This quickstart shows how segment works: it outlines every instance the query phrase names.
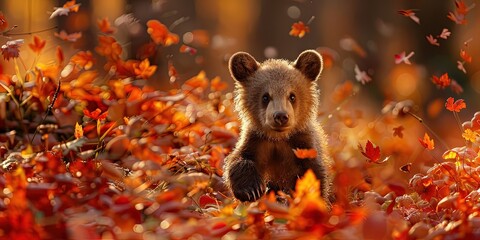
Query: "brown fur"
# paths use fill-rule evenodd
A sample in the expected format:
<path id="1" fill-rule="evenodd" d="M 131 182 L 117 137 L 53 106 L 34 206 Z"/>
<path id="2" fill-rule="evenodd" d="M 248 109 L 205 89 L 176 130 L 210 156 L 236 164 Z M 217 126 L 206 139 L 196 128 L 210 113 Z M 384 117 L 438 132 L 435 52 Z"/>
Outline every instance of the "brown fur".
<path id="1" fill-rule="evenodd" d="M 235 54 L 230 58 L 229 66 L 232 77 L 236 80 L 235 97 L 235 105 L 241 121 L 241 131 L 240 138 L 234 150 L 225 160 L 224 175 L 227 185 L 231 190 L 236 198 L 242 201 L 254 201 L 258 199 L 265 193 L 266 189 L 289 191 L 295 188 L 296 180 L 304 174 L 306 170 L 312 169 L 321 183 L 322 196 L 328 201 L 331 182 L 327 171 L 330 166 L 330 159 L 327 155 L 326 137 L 322 128 L 317 121 L 317 112 L 319 101 L 319 93 L 316 82 L 321 72 L 323 63 L 320 55 L 314 51 L 308 50 L 300 54 L 295 62 L 290 62 L 286 60 L 271 59 L 259 64 L 250 54 L 241 52 Z M 315 148 L 318 153 L 317 158 L 307 159 L 298 159 L 294 154 L 292 149 L 306 149 Z M 281 114 L 287 121 L 279 121 Z"/>

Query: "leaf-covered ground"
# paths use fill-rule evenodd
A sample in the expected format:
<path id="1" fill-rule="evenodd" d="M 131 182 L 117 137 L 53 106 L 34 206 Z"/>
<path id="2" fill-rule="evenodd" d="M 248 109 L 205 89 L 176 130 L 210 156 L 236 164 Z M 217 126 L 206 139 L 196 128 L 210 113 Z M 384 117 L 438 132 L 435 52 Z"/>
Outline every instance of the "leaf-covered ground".
<path id="1" fill-rule="evenodd" d="M 222 174 L 223 161 L 236 143 L 239 132 L 239 122 L 233 110 L 233 96 L 226 80 L 207 77 L 208 73 L 202 71 L 186 81 L 177 82 L 178 73 L 172 61 L 168 61 L 168 73 L 172 89 L 161 92 L 147 83 L 157 76 L 156 54 L 166 48 L 177 48 L 180 54 L 197 54 L 197 48 L 180 43 L 180 37 L 161 22 L 153 19 L 144 23 L 148 39 L 133 58 L 125 59 L 123 46 L 116 39 L 116 29 L 106 17 L 97 22 L 98 37 L 95 48 L 78 50 L 71 56 L 64 54 L 63 46 L 82 38 L 82 32 L 72 33 L 52 28 L 34 35 L 15 35 L 15 29 L 6 12 L 0 14 L 0 25 L 3 61 L 0 73 L 0 239 L 294 239 L 439 239 L 480 238 L 480 113 L 461 118 L 468 107 L 479 96 L 463 97 L 461 84 L 449 77 L 448 72 L 441 69 L 422 80 L 442 91 L 449 90 L 453 97 L 432 101 L 427 110 L 419 109 L 415 101 L 405 99 L 385 100 L 380 108 L 371 107 L 361 94 L 375 78 L 360 62 L 349 70 L 355 81 L 346 79 L 327 94 L 319 119 L 329 134 L 330 153 L 335 163 L 333 167 L 336 200 L 330 209 L 320 197 L 318 181 L 310 171 L 299 179 L 294 193 L 275 196 L 273 192 L 254 203 L 238 203 L 223 186 Z M 453 148 L 421 118 L 426 111 L 430 116 L 444 113 L 449 135 L 465 143 Z M 467 27 L 467 15 L 475 6 L 474 2 L 453 1 L 446 17 L 460 27 Z M 452 58 L 456 73 L 466 74 L 472 59 L 470 48 L 476 41 L 467 39 Z M 299 21 L 285 28 L 286 37 L 301 38 L 309 34 L 312 18 L 306 23 Z M 64 41 L 64 45 L 56 46 L 52 62 L 39 61 L 45 47 L 52 43 L 43 40 L 45 35 L 53 35 Z M 73 0 L 52 10 L 50 18 L 62 18 L 76 13 L 83 6 Z M 408 66 L 415 65 L 415 51 L 403 52 L 384 60 L 406 67 L 399 70 L 410 71 Z M 449 42 L 451 31 L 440 26 L 441 32 L 422 36 L 433 48 Z M 344 49 L 365 59 L 365 49 L 352 37 L 340 40 Z M 408 17 L 416 24 L 421 24 L 417 9 L 398 9 L 398 18 Z M 338 56 L 322 47 L 327 74 L 332 65 L 339 64 Z M 126 24 L 138 22 L 132 15 L 123 15 L 116 20 Z M 22 60 L 28 55 L 32 62 Z"/>

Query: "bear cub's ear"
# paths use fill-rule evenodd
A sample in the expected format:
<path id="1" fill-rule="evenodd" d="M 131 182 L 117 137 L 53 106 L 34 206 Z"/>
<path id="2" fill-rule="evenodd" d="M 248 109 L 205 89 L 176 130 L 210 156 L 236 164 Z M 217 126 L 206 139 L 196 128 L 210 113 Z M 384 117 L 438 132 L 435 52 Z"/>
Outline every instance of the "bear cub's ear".
<path id="1" fill-rule="evenodd" d="M 299 55 L 297 59 L 294 63 L 295 67 L 296 68 L 306 76 L 309 80 L 314 81 L 318 78 L 322 70 L 323 66 L 323 60 L 320 54 L 313 50 L 306 50 Z"/>
<path id="2" fill-rule="evenodd" d="M 255 73 L 259 66 L 259 63 L 249 54 L 245 52 L 238 52 L 231 56 L 231 57 L 229 61 L 229 69 L 231 74 L 234 79 L 240 82 L 244 81 Z"/>

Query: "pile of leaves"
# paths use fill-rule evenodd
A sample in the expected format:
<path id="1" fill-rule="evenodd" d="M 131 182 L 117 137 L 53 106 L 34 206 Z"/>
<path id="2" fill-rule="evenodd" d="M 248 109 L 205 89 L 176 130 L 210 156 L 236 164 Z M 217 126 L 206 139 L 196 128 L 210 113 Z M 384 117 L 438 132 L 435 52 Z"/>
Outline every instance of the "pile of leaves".
<path id="1" fill-rule="evenodd" d="M 480 235 L 479 199 L 480 195 L 480 111 L 471 120 L 460 124 L 459 112 L 466 107 L 465 100 L 449 98 L 444 107 L 453 113 L 465 140 L 465 146 L 449 148 L 438 158 L 434 140 L 441 141 L 416 114 L 412 101 L 392 102 L 384 107 L 381 119 L 376 122 L 393 129 L 393 134 L 383 132 L 358 120 L 360 114 L 340 108 L 329 119 L 331 154 L 335 161 L 334 180 L 336 200 L 331 207 L 320 197 L 320 182 L 310 170 L 298 180 L 295 192 L 288 194 L 271 192 L 255 203 L 241 203 L 233 199 L 223 184 L 222 175 L 223 160 L 235 145 L 239 132 L 239 124 L 233 109 L 232 93 L 226 91 L 228 84 L 217 77 L 210 80 L 204 71 L 167 91 L 159 91 L 147 84 L 158 69 L 150 60 L 160 48 L 179 46 L 179 37 L 156 19 L 148 21 L 146 27 L 151 40 L 139 50 L 138 58 L 124 59 L 123 50 L 114 35 L 116 31 L 105 18 L 98 21 L 98 44 L 94 50 L 79 51 L 67 58 L 61 46 L 56 48 L 55 61 L 50 63 L 37 62 L 48 43 L 36 34 L 27 47 L 22 39 L 9 39 L 2 47 L 3 58 L 13 64 L 14 73 L 0 72 L 0 237 L 8 239 L 65 239 L 69 238 L 90 239 L 141 239 L 145 238 L 194 239 L 213 238 L 236 239 L 309 239 L 321 237 L 335 239 L 372 238 L 408 239 L 446 237 L 453 238 L 474 238 Z M 360 87 L 347 80 L 332 92 L 333 101 L 339 105 L 354 98 Z M 423 149 L 424 155 L 437 160 L 422 170 L 400 160 L 410 155 L 417 146 Z M 417 139 L 403 139 L 406 124 L 417 125 L 426 129 L 425 137 Z M 70 1 L 54 10 L 50 17 L 54 18 L 78 11 L 80 5 L 74 1 Z M 432 77 L 433 84 L 458 90 L 459 85 L 446 75 Z M 457 11 L 447 16 L 461 25 L 468 10 L 462 1 L 457 1 Z M 291 35 L 302 37 L 311 30 L 302 22 L 292 25 Z M 394 171 L 413 175 L 407 183 L 393 177 L 381 175 L 382 171 Z M 68 34 L 62 31 L 53 34 L 66 42 L 73 42 L 82 37 L 81 33 Z M 9 37 L 13 30 L 5 17 L 0 14 L 0 29 L 5 37 Z M 355 76 L 362 86 L 373 79 L 355 65 Z M 397 64 L 409 64 L 413 53 L 404 53 L 394 57 Z M 178 49 L 181 53 L 196 54 L 196 49 L 182 44 Z M 26 64 L 20 57 L 25 54 L 35 54 L 34 62 Z M 420 23 L 412 10 L 402 10 L 402 14 Z M 169 63 L 170 80 L 175 83 L 176 69 Z M 472 59 L 464 51 L 458 68 Z M 356 127 L 369 129 L 362 134 L 347 132 Z M 444 31 L 437 38 L 446 39 L 449 35 Z M 389 140 L 381 146 L 375 146 L 383 139 Z M 421 121 L 406 123 L 405 118 Z M 409 142 L 397 148 L 399 141 Z M 358 145 L 366 136 L 370 140 Z"/>

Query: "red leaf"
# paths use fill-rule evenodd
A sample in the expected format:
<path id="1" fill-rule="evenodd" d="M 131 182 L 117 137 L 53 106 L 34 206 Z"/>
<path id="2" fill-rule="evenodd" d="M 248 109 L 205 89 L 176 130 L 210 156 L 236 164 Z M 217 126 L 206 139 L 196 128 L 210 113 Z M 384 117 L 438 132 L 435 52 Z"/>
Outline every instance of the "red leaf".
<path id="1" fill-rule="evenodd" d="M 446 73 L 438 77 L 434 75 L 432 77 L 432 82 L 442 89 L 449 86 L 451 82 L 451 80 L 448 75 L 448 73 Z"/>
<path id="2" fill-rule="evenodd" d="M 315 158 L 317 157 L 317 151 L 314 149 L 302 149 L 296 148 L 298 149 L 293 149 L 293 151 L 296 157 L 300 159 Z"/>
<path id="3" fill-rule="evenodd" d="M 454 102 L 454 99 L 451 97 L 450 96 L 447 100 L 445 105 L 446 109 L 452 112 L 460 112 L 460 110 L 466 108 L 466 104 L 463 99 L 459 99 Z"/>
<path id="4" fill-rule="evenodd" d="M 380 158 L 380 150 L 379 146 L 375 147 L 374 147 L 372 143 L 368 140 L 366 144 L 365 150 L 364 152 L 362 148 L 362 154 L 369 159 L 370 162 L 377 163 L 381 163 L 379 162 Z"/>
<path id="5" fill-rule="evenodd" d="M 433 150 L 434 148 L 434 140 L 430 138 L 430 137 L 426 132 L 423 139 L 419 138 L 418 139 L 422 146 L 427 149 L 429 150 Z"/>
<path id="6" fill-rule="evenodd" d="M 289 35 L 301 38 L 305 36 L 305 34 L 309 32 L 310 30 L 308 26 L 306 25 L 301 21 L 294 23 L 293 24 L 291 27 L 291 31 L 290 29 Z"/>

